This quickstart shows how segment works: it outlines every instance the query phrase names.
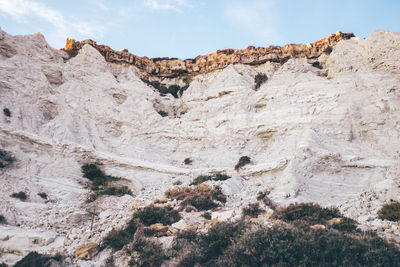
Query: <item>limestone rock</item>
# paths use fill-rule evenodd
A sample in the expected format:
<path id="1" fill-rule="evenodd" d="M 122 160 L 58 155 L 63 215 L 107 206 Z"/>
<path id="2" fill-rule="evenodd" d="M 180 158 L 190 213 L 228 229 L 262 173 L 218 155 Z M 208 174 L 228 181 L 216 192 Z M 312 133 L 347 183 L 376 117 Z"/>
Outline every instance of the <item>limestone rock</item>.
<path id="1" fill-rule="evenodd" d="M 96 253 L 98 246 L 98 244 L 94 242 L 92 242 L 87 244 L 86 244 L 79 247 L 75 249 L 74 253 L 74 257 L 78 259 L 88 260 L 89 259 Z"/>

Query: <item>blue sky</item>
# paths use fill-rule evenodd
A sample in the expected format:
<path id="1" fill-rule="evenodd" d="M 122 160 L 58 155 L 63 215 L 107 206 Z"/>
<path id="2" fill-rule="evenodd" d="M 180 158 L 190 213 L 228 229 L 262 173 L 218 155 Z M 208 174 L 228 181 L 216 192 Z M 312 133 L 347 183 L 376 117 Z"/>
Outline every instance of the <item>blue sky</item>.
<path id="1" fill-rule="evenodd" d="M 258 46 L 281 45 L 288 43 L 302 43 L 313 42 L 339 30 L 345 32 L 354 32 L 356 36 L 366 38 L 372 30 L 381 29 L 400 32 L 400 0 L 318 0 L 179 0 L 133 0 L 129 1 L 115 0 L 111 1 L 103 0 L 70 0 L 66 1 L 52 0 L 0 0 L 0 27 L 11 35 L 26 34 L 39 32 L 43 33 L 50 45 L 56 48 L 64 47 L 66 37 L 78 40 L 92 39 L 101 44 L 106 44 L 117 50 L 124 48 L 139 56 L 158 57 L 163 56 L 185 58 L 191 58 L 225 48 L 244 48 L 250 45 Z"/>

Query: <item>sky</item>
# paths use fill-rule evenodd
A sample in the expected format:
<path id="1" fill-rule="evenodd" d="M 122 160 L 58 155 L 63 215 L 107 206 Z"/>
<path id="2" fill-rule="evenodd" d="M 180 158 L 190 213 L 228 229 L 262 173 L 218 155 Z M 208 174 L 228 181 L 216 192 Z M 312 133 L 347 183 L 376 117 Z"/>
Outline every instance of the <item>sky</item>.
<path id="1" fill-rule="evenodd" d="M 70 0 L 66 1 L 52 0 L 0 0 L 0 27 L 10 35 L 30 34 L 41 32 L 53 48 L 64 48 L 66 38 L 72 38 L 76 40 L 93 39 L 99 44 L 105 44 L 116 50 L 127 49 L 137 56 L 191 58 L 213 52 L 219 49 L 232 48 L 236 49 L 245 48 L 250 45 L 267 47 L 272 44 L 282 46 L 288 43 L 307 43 L 316 41 L 338 31 L 353 32 L 357 37 L 365 38 L 374 30 L 379 29 L 400 32 L 400 0 L 261 0 L 133 0 L 129 1 L 117 0 Z"/>

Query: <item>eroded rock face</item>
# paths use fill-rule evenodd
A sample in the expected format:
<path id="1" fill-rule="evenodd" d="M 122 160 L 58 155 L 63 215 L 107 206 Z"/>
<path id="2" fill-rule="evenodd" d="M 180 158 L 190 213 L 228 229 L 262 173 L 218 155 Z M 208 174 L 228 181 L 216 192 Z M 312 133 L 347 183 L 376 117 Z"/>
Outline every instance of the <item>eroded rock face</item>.
<path id="1" fill-rule="evenodd" d="M 104 45 L 98 45 L 94 40 L 75 41 L 71 39 L 67 39 L 64 51 L 67 51 L 71 56 L 75 56 L 85 44 L 90 44 L 100 52 L 108 62 L 114 62 L 132 64 L 142 71 L 142 76 L 145 77 L 149 75 L 159 77 L 173 78 L 182 75 L 192 75 L 208 73 L 220 69 L 224 68 L 231 64 L 239 64 L 257 65 L 269 62 L 277 62 L 284 63 L 290 58 L 315 58 L 319 56 L 323 53 L 330 53 L 333 47 L 342 40 L 346 40 L 355 36 L 351 33 L 336 32 L 336 34 L 332 34 L 327 38 L 322 39 L 313 43 L 305 44 L 289 44 L 282 47 L 274 46 L 270 46 L 266 48 L 250 46 L 245 49 L 231 49 L 217 50 L 216 52 L 190 59 L 183 60 L 174 58 L 156 58 L 150 59 L 146 57 L 139 57 L 131 53 L 126 49 L 119 51 L 115 51 L 108 46 Z"/>
<path id="2" fill-rule="evenodd" d="M 89 251 L 91 247 L 101 246 L 105 237 L 113 229 L 124 229 L 136 210 L 165 197 L 165 190 L 188 185 L 198 176 L 221 172 L 232 177 L 226 181 L 206 181 L 209 186 L 219 186 L 228 199 L 223 207 L 211 212 L 212 219 L 229 220 L 240 218 L 242 208 L 257 201 L 258 192 L 268 192 L 268 199 L 279 206 L 295 202 L 314 202 L 324 206 L 337 206 L 344 215 L 357 220 L 363 228 L 377 230 L 379 234 L 400 244 L 400 224 L 378 220 L 377 213 L 382 204 L 400 197 L 400 108 L 400 34 L 376 30 L 366 39 L 353 38 L 336 44 L 330 54 L 324 53 L 316 59 L 309 58 L 329 48 L 329 38 L 314 46 L 316 53 L 312 53 L 313 45 L 288 46 L 286 53 L 300 56 L 302 52 L 305 58 L 290 58 L 286 63 L 268 62 L 258 65 L 250 63 L 255 57 L 241 64 L 231 64 L 224 69 L 193 75 L 190 85 L 181 97 L 175 98 L 169 94 L 162 96 L 141 80 L 144 68 L 186 62 L 181 60 L 146 59 L 151 65 L 126 64 L 116 64 L 105 58 L 102 51 L 86 44 L 69 61 L 67 53 L 49 47 L 42 35 L 10 36 L 0 30 L 0 57 L 0 110 L 8 108 L 12 116 L 0 115 L 0 148 L 9 152 L 15 159 L 13 164 L 0 170 L 0 213 L 8 224 L 0 224 L 0 261 L 12 265 L 32 250 L 53 255 L 58 252 L 65 255 L 71 266 L 105 266 L 111 250 Z M 90 204 L 86 201 L 91 192 L 81 170 L 82 164 L 100 162 L 108 175 L 122 178 L 134 195 L 116 196 L 103 196 Z M 208 225 L 200 212 L 181 211 L 182 219 L 168 229 L 167 233 L 187 228 L 207 230 Z M 213 69 L 224 58 L 232 58 L 241 51 L 225 50 L 195 59 L 192 63 Z M 235 165 L 242 156 L 251 157 L 251 163 L 235 171 Z M 269 78 L 255 91 L 255 76 L 261 72 Z M 28 197 L 25 202 L 11 197 L 10 193 L 24 191 Z M 116 266 L 128 266 L 127 259 L 116 253 Z M 262 224 L 269 225 L 270 210 L 266 209 Z M 90 212 L 94 207 L 98 214 L 92 223 Z M 200 60 L 215 62 L 215 66 L 201 65 Z M 316 60 L 322 63 L 323 69 L 311 65 Z M 157 238 L 168 244 L 170 236 Z M 82 252 L 82 260 L 74 256 L 75 251 Z M 186 158 L 191 158 L 191 166 L 184 163 Z M 46 192 L 47 200 L 39 196 Z M 331 37 L 338 40 L 340 34 Z"/>

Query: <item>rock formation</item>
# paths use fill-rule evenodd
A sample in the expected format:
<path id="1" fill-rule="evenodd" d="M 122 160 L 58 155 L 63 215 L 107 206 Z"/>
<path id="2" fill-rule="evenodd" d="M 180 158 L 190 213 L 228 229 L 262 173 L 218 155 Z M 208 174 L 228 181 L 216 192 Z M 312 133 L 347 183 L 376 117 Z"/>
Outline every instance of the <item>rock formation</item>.
<path id="1" fill-rule="evenodd" d="M 315 42 L 303 45 L 299 44 L 289 44 L 282 47 L 272 45 L 267 48 L 250 46 L 245 49 L 231 49 L 217 50 L 216 52 L 190 59 L 183 60 L 174 58 L 156 58 L 150 59 L 146 57 L 139 57 L 129 53 L 127 49 L 116 51 L 105 45 L 98 45 L 94 40 L 75 41 L 71 39 L 67 39 L 64 51 L 68 52 L 71 56 L 76 56 L 81 48 L 88 43 L 103 55 L 107 62 L 132 64 L 137 67 L 142 73 L 143 77 L 149 75 L 164 78 L 173 78 L 182 75 L 192 75 L 208 73 L 220 69 L 224 68 L 231 64 L 238 64 L 259 65 L 268 62 L 278 62 L 283 64 L 290 58 L 317 58 L 323 53 L 329 53 L 335 45 L 341 41 L 354 37 L 353 33 L 348 33 L 336 32 L 336 34 L 332 34 L 328 37 Z"/>
<path id="2" fill-rule="evenodd" d="M 114 229 L 123 229 L 137 210 L 155 202 L 178 208 L 176 200 L 165 199 L 165 191 L 179 187 L 188 186 L 199 176 L 213 176 L 204 182 L 209 188 L 219 187 L 227 202 L 206 214 L 211 220 L 204 218 L 202 212 L 191 207 L 179 210 L 180 219 L 158 233 L 153 239 L 170 248 L 175 232 L 184 229 L 207 230 L 211 222 L 235 220 L 242 217 L 242 208 L 257 201 L 266 212 L 253 220 L 269 226 L 275 223 L 268 203 L 283 207 L 295 202 L 313 202 L 325 206 L 336 206 L 344 215 L 358 221 L 360 229 L 377 231 L 378 235 L 400 245 L 400 226 L 397 222 L 378 219 L 378 210 L 386 203 L 400 199 L 400 33 L 374 30 L 366 40 L 339 33 L 314 44 L 238 50 L 223 50 L 189 61 L 139 58 L 124 51 L 116 52 L 105 46 L 98 46 L 93 41 L 67 42 L 67 52 L 50 48 L 43 35 L 12 36 L 0 30 L 0 112 L 0 149 L 4 167 L 0 168 L 0 262 L 12 265 L 33 250 L 48 255 L 62 254 L 66 266 L 107 266 L 107 260 L 113 254 L 116 266 L 128 266 L 126 254 L 103 247 L 105 237 Z M 182 73 L 192 75 L 190 85 L 179 98 L 160 94 L 141 80 L 148 74 L 157 78 L 172 77 Z M 119 188 L 99 187 L 94 201 L 88 202 L 94 190 L 93 181 L 84 176 L 82 166 L 98 163 L 105 173 L 98 177 L 110 179 L 110 186 L 128 186 L 132 194 L 105 194 L 106 189 L 112 192 Z M 261 73 L 266 77 L 255 91 L 255 77 Z M 23 191 L 28 197 L 24 200 L 10 196 Z M 256 199 L 259 192 L 264 192 L 267 197 L 263 203 Z M 245 157 L 250 159 L 234 170 L 239 160 Z M 216 173 L 222 173 L 232 178 L 217 179 Z M 313 66 L 315 59 L 322 64 Z"/>

